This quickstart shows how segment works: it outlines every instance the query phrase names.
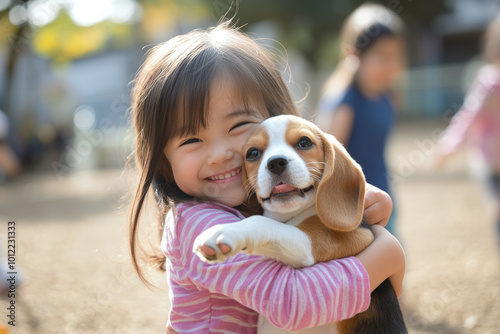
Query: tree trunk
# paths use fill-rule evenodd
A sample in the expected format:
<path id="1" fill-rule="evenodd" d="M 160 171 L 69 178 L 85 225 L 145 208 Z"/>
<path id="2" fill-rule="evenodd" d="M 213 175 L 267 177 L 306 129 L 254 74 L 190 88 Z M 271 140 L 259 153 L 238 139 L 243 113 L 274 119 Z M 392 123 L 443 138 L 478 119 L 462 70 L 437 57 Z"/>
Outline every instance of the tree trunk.
<path id="1" fill-rule="evenodd" d="M 25 43 L 28 39 L 28 35 L 30 30 L 28 23 L 25 23 L 18 27 L 13 35 L 8 42 L 8 50 L 7 55 L 5 76 L 3 98 L 4 96 L 3 102 L 1 108 L 7 115 L 10 119 L 11 107 L 12 83 L 14 75 L 15 68 L 18 60 L 22 52 Z"/>

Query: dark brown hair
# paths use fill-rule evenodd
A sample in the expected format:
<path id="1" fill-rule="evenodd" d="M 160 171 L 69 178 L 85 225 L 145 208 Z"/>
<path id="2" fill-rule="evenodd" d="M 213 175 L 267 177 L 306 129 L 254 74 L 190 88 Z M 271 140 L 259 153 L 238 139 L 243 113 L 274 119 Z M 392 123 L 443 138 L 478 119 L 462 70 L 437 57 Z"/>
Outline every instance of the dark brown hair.
<path id="1" fill-rule="evenodd" d="M 297 113 L 287 88 L 271 56 L 252 39 L 226 22 L 207 30 L 195 30 L 187 34 L 178 36 L 151 49 L 148 54 L 136 77 L 132 95 L 132 121 L 135 132 L 135 168 L 138 174 L 138 183 L 129 212 L 129 244 L 134 267 L 142 281 L 149 286 L 138 261 L 139 255 L 143 255 L 164 270 L 165 257 L 157 248 L 154 254 L 145 250 L 138 237 L 142 211 L 149 196 L 153 193 L 159 214 L 157 223 L 160 236 L 163 230 L 163 223 L 166 213 L 178 202 L 195 199 L 180 190 L 175 184 L 170 165 L 164 153 L 164 149 L 169 139 L 179 135 L 195 133 L 207 123 L 207 109 L 211 83 L 216 75 L 230 75 L 240 90 L 242 98 L 247 99 L 251 96 L 260 99 L 270 116 Z"/>

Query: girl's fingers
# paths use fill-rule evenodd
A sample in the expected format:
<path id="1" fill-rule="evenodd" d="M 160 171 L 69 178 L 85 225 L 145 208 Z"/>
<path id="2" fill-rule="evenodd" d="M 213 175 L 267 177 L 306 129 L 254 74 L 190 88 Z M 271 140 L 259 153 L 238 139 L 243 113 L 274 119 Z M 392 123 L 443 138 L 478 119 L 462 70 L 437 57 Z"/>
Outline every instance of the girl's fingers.
<path id="1" fill-rule="evenodd" d="M 370 225 L 378 224 L 385 227 L 389 220 L 392 210 L 393 205 L 392 200 L 389 195 L 385 192 L 373 186 L 369 185 L 367 188 L 365 196 L 365 207 L 364 216 L 367 221 Z"/>
<path id="2" fill-rule="evenodd" d="M 370 188 L 370 190 L 367 190 L 365 196 L 365 210 L 370 207 L 374 204 L 375 204 L 377 196 L 374 194 L 374 190 L 373 192 Z"/>
<path id="3" fill-rule="evenodd" d="M 386 226 L 389 220 L 390 216 L 390 212 L 391 211 L 386 209 L 383 204 L 377 202 L 371 206 L 369 208 L 365 209 L 364 216 L 367 222 L 371 225 L 376 225 L 374 224 L 380 225 L 384 227 Z"/>

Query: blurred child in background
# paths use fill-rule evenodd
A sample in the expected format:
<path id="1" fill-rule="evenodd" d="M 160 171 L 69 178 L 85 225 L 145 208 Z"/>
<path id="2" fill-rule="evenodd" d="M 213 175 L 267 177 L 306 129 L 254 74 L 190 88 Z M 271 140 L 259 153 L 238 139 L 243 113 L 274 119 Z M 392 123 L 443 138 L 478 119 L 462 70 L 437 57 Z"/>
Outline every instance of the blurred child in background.
<path id="1" fill-rule="evenodd" d="M 9 124 L 7 116 L 1 109 L 0 111 L 0 185 L 6 178 L 15 176 L 21 171 L 21 165 L 19 160 L 8 144 L 7 139 L 8 134 L 9 130 Z"/>
<path id="2" fill-rule="evenodd" d="M 7 141 L 7 139 L 9 128 L 9 124 L 7 116 L 1 109 L 0 111 L 0 184 L 2 184 L 7 178 L 16 176 L 20 172 L 21 168 L 20 162 L 15 154 L 11 149 Z M 6 238 L 0 237 L 0 296 L 4 295 L 9 290 L 10 286 L 8 279 L 10 275 L 6 273 L 10 271 L 7 266 L 7 259 L 4 255 L 4 252 L 7 248 Z M 17 284 L 19 284 L 19 276 L 16 275 Z M 0 325 L 0 334 L 2 329 L 1 324 Z"/>
<path id="3" fill-rule="evenodd" d="M 484 57 L 487 64 L 480 69 L 466 96 L 462 106 L 452 119 L 449 126 L 443 133 L 438 144 L 436 164 L 440 168 L 449 157 L 459 150 L 465 143 L 469 143 L 476 147 L 487 166 L 488 172 L 488 179 L 496 201 L 497 232 L 500 239 L 500 15 L 497 15 L 496 19 L 490 24 L 486 32 L 484 42 Z"/>
<path id="4" fill-rule="evenodd" d="M 319 104 L 316 122 L 323 130 L 332 134 L 343 144 L 351 155 L 362 166 L 367 182 L 391 194 L 385 158 L 386 144 L 389 133 L 394 122 L 394 109 L 389 96 L 390 89 L 396 82 L 405 65 L 404 25 L 398 16 L 384 6 L 372 4 L 364 4 L 355 10 L 344 23 L 341 34 L 340 61 L 337 67 L 325 85 L 324 92 Z M 394 212 L 386 228 L 394 234 Z"/>

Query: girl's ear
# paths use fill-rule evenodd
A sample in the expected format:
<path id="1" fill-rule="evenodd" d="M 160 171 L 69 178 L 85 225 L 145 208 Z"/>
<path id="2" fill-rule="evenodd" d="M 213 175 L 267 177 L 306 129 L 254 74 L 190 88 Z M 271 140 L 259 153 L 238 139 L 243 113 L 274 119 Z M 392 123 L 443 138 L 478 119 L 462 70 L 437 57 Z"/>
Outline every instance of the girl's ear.
<path id="1" fill-rule="evenodd" d="M 364 209 L 365 187 L 365 178 L 360 166 L 351 158 L 345 149 L 333 136 L 321 133 L 320 135 L 323 143 L 325 164 L 322 178 L 319 184 L 316 196 L 316 205 L 317 213 L 322 222 L 331 229 L 343 232 L 351 231 L 358 227 L 362 220 Z"/>

